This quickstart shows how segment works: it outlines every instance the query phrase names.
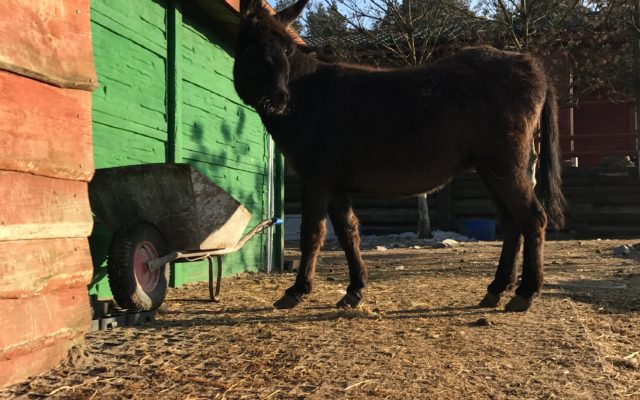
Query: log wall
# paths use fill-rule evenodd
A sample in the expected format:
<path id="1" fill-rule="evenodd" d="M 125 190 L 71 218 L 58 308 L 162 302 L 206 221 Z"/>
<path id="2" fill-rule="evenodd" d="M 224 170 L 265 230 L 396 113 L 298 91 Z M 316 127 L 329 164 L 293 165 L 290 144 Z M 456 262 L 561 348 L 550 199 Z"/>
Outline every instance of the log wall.
<path id="1" fill-rule="evenodd" d="M 93 63 L 89 19 L 89 0 L 16 0 L 0 3 L 0 15 L 11 15 L 0 21 L 0 149 L 0 283 L 0 310 L 3 320 L 0 336 L 0 386 L 11 384 L 51 368 L 65 358 L 69 348 L 82 342 L 91 319 L 87 289 L 93 271 L 87 238 L 92 228 L 92 218 L 88 200 L 87 185 L 94 172 L 91 133 L 91 91 L 96 85 Z"/>

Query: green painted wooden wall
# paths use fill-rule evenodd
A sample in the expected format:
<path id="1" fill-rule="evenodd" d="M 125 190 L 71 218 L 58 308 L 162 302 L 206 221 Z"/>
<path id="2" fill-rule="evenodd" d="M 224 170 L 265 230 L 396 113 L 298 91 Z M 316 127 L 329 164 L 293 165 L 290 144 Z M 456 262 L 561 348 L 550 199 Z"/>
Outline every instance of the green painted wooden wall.
<path id="1" fill-rule="evenodd" d="M 258 116 L 253 109 L 246 107 L 235 93 L 232 78 L 232 36 L 215 29 L 215 22 L 204 20 L 197 12 L 182 9 L 180 2 L 153 0 L 92 0 L 91 15 L 94 53 L 100 88 L 94 93 L 93 116 L 94 153 L 96 168 L 159 162 L 186 162 L 193 165 L 239 201 L 253 214 L 251 225 L 267 217 L 268 197 L 268 137 Z M 225 274 L 264 269 L 267 262 L 266 233 L 251 240 L 241 251 L 224 258 Z M 105 269 L 106 255 L 110 233 L 98 222 L 90 239 L 96 272 L 90 291 L 100 298 L 110 297 Z M 177 285 L 190 281 L 207 279 L 206 262 L 178 264 L 172 273 L 172 284 Z"/>

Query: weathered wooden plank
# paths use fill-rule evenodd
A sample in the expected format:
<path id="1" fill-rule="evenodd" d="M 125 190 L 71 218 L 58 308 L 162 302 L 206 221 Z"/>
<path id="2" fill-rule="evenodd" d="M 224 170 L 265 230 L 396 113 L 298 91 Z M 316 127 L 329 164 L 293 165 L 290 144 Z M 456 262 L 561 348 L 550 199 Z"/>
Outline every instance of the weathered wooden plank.
<path id="1" fill-rule="evenodd" d="M 0 197 L 4 205 L 0 208 L 0 241 L 31 239 L 86 237 L 90 234 L 93 222 L 88 199 L 87 186 L 86 182 L 58 179 L 38 176 L 25 173 L 6 171 L 0 171 Z"/>
<path id="2" fill-rule="evenodd" d="M 583 237 L 595 238 L 600 237 L 609 237 L 614 238 L 631 237 L 636 238 L 640 232 L 637 224 L 629 225 L 606 225 L 589 225 L 577 231 L 578 236 Z"/>
<path id="3" fill-rule="evenodd" d="M 13 384 L 23 380 L 27 377 L 37 375 L 57 366 L 60 362 L 66 358 L 69 349 L 74 345 L 81 344 L 84 340 L 83 333 L 66 332 L 50 337 L 43 338 L 40 343 L 32 343 L 26 347 L 15 349 L 11 352 L 0 352 L 0 387 Z"/>
<path id="4" fill-rule="evenodd" d="M 636 193 L 614 194 L 607 194 L 599 193 L 579 195 L 571 195 L 567 196 L 571 204 L 579 204 L 584 203 L 602 206 L 605 205 L 612 206 L 619 205 L 640 204 L 640 188 L 636 188 Z"/>
<path id="5" fill-rule="evenodd" d="M 452 194 L 453 197 L 457 199 L 472 198 L 486 198 L 489 196 L 486 188 L 485 189 L 484 185 L 477 187 L 471 187 L 461 186 L 457 187 L 455 191 Z"/>
<path id="6" fill-rule="evenodd" d="M 486 204 L 479 204 L 475 206 L 470 205 L 462 207 L 456 205 L 452 206 L 453 214 L 456 218 L 458 218 L 463 215 L 465 216 L 482 215 L 497 215 L 497 211 L 493 205 L 488 203 Z"/>
<path id="7" fill-rule="evenodd" d="M 58 88 L 4 71 L 0 71 L 0 130 L 0 169 L 26 172 L 59 178 L 89 181 L 94 173 L 91 130 L 91 94 L 84 91 Z"/>
<path id="8" fill-rule="evenodd" d="M 0 299 L 0 310 L 11 310 L 11 312 L 2 312 L 3 325 L 0 331 L 0 359 L 9 358 L 14 354 L 27 352 L 46 346 L 42 339 L 58 335 L 75 336 L 86 331 L 92 318 L 85 284 L 77 287 L 42 293 L 38 296 L 20 299 Z"/>
<path id="9" fill-rule="evenodd" d="M 638 177 L 638 170 L 634 167 L 618 167 L 616 168 L 599 168 L 595 169 L 589 168 L 565 168 L 563 172 L 563 176 L 570 179 L 574 177 L 581 177 L 604 176 L 621 176 Z"/>
<path id="10" fill-rule="evenodd" d="M 367 209 L 359 210 L 355 210 L 355 212 L 362 224 L 375 223 L 405 223 L 409 222 L 413 223 L 418 221 L 417 205 L 415 210 L 409 210 L 402 212 L 389 212 L 385 210 Z"/>
<path id="11" fill-rule="evenodd" d="M 0 26 L 0 68 L 62 87 L 91 90 L 98 86 L 93 62 L 88 0 L 14 0 L 0 2 Z"/>
<path id="12" fill-rule="evenodd" d="M 93 273 L 92 262 L 87 239 L 83 238 L 57 239 L 10 241 L 0 241 L 0 250 L 0 299 L 30 297 L 44 291 L 51 291 L 67 287 L 86 286 L 90 281 Z"/>
<path id="13" fill-rule="evenodd" d="M 640 213 L 626 212 L 602 212 L 594 211 L 590 213 L 571 213 L 568 217 L 569 223 L 586 222 L 590 224 L 604 224 L 611 225 L 616 224 L 621 225 L 640 224 Z M 640 225 L 638 225 L 638 230 L 640 233 Z"/>
<path id="14" fill-rule="evenodd" d="M 565 187 L 585 186 L 608 186 L 627 185 L 640 186 L 640 179 L 636 176 L 602 176 L 594 174 L 592 175 L 566 177 L 562 180 Z"/>
<path id="15" fill-rule="evenodd" d="M 352 202 L 355 207 L 360 207 L 358 206 L 367 207 L 394 208 L 409 208 L 413 209 L 417 207 L 417 199 L 414 197 L 404 197 L 402 198 L 354 198 Z M 430 206 L 435 206 L 435 196 L 431 195 L 429 198 Z"/>
<path id="16" fill-rule="evenodd" d="M 457 190 L 461 188 L 472 189 L 485 189 L 486 191 L 486 188 L 482 181 L 479 179 L 459 180 L 457 179 L 453 181 L 452 185 L 455 190 Z"/>
<path id="17" fill-rule="evenodd" d="M 366 235 L 373 235 L 394 234 L 408 232 L 417 232 L 417 222 L 413 224 L 379 224 L 362 226 L 362 232 Z"/>
<path id="18" fill-rule="evenodd" d="M 571 186 L 563 188 L 563 192 L 566 196 L 570 197 L 574 195 L 599 195 L 603 194 L 607 195 L 620 194 L 629 194 L 640 193 L 640 189 L 636 186 L 618 185 L 613 185 L 609 186 Z"/>

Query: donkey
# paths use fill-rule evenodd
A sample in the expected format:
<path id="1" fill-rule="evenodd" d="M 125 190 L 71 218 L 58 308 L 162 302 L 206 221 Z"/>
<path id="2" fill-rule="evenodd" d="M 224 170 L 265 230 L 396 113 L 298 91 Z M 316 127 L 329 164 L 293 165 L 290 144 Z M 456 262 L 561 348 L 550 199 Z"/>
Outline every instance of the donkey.
<path id="1" fill-rule="evenodd" d="M 350 195 L 364 193 L 385 196 L 406 196 L 435 191 L 445 185 L 459 172 L 475 168 L 486 186 L 499 213 L 505 236 L 497 272 L 479 306 L 496 308 L 502 294 L 517 284 L 517 257 L 523 247 L 522 278 L 513 298 L 504 306 L 506 311 L 526 311 L 543 285 L 543 246 L 548 222 L 559 228 L 564 222 L 555 92 L 540 63 L 529 55 L 502 51 L 489 47 L 467 48 L 425 66 L 399 69 L 379 69 L 363 66 L 324 62 L 300 50 L 287 32 L 288 26 L 300 15 L 309 0 L 301 0 L 272 16 L 263 8 L 261 0 L 240 0 L 241 16 L 235 49 L 234 84 L 239 97 L 258 112 L 267 130 L 300 178 L 302 190 L 301 261 L 295 282 L 273 306 L 280 308 L 293 308 L 312 290 L 317 256 L 324 240 L 326 215 L 330 217 L 349 266 L 350 283 L 345 296 L 337 303 L 338 307 L 355 307 L 361 302 L 368 276 L 367 269 L 361 258 L 357 219 L 351 207 Z M 539 181 L 536 194 L 535 170 L 538 159 L 534 137 L 540 131 Z"/>

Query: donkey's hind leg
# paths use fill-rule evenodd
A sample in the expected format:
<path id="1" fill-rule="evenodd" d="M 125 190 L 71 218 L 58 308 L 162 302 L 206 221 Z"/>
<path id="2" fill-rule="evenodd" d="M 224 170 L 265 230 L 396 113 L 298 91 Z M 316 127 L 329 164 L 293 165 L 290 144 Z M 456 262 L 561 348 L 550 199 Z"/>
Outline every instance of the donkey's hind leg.
<path id="1" fill-rule="evenodd" d="M 302 299 L 305 294 L 309 294 L 312 291 L 318 253 L 323 245 L 326 232 L 326 227 L 325 222 L 327 211 L 327 207 L 329 196 L 326 192 L 310 189 L 314 186 L 302 187 L 302 218 L 300 239 L 301 261 L 294 285 L 287 289 L 282 297 L 274 303 L 274 307 L 284 309 L 295 307 Z"/>
<path id="2" fill-rule="evenodd" d="M 346 295 L 337 303 L 337 307 L 354 307 L 358 305 L 362 299 L 362 290 L 366 285 L 368 273 L 365 265 L 361 257 L 360 248 L 360 240 L 358 230 L 358 222 L 357 218 L 353 212 L 349 198 L 345 195 L 339 194 L 333 198 L 329 204 L 329 213 L 335 232 L 344 251 L 349 266 L 350 284 L 347 289 Z"/>
<path id="3" fill-rule="evenodd" d="M 498 266 L 493 280 L 488 286 L 486 295 L 479 304 L 482 307 L 497 307 L 502 294 L 506 291 L 512 290 L 516 285 L 518 269 L 517 264 L 518 256 L 522 248 L 522 236 L 514 220 L 509 216 L 502 215 L 500 219 L 504 237 L 503 244 Z"/>
<path id="4" fill-rule="evenodd" d="M 493 281 L 488 286 L 486 295 L 479 304 L 480 307 L 496 307 L 500 300 L 502 294 L 506 291 L 512 290 L 515 286 L 517 280 L 518 268 L 517 264 L 519 255 L 522 249 L 523 238 L 518 225 L 501 199 L 492 179 L 491 176 L 484 171 L 480 170 L 479 172 L 496 207 L 499 213 L 504 240 L 498 265 Z"/>
<path id="5" fill-rule="evenodd" d="M 516 165 L 503 165 L 503 168 L 495 169 L 500 172 L 501 176 L 494 175 L 491 179 L 493 185 L 499 198 L 505 206 L 523 237 L 524 241 L 522 280 L 516 291 L 516 295 L 505 307 L 505 311 L 526 311 L 531 305 L 532 299 L 540 292 L 543 282 L 543 249 L 547 219 L 543 208 L 534 193 L 533 184 L 526 168 L 520 168 Z"/>

